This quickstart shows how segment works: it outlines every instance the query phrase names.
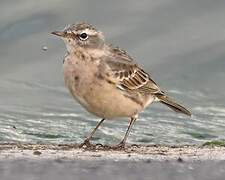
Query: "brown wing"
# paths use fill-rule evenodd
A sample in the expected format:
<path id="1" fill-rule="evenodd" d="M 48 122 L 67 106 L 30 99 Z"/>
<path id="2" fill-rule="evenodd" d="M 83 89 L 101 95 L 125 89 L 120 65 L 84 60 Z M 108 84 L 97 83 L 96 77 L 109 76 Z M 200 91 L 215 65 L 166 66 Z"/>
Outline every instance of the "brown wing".
<path id="1" fill-rule="evenodd" d="M 155 93 L 160 92 L 160 90 L 156 83 L 152 80 L 148 74 L 136 64 L 134 63 L 132 58 L 124 51 L 118 48 L 114 48 L 113 50 L 112 48 L 112 56 L 106 58 L 106 63 L 109 67 L 112 73 L 113 77 L 116 81 L 117 87 L 123 90 L 139 91 L 151 93 Z"/>

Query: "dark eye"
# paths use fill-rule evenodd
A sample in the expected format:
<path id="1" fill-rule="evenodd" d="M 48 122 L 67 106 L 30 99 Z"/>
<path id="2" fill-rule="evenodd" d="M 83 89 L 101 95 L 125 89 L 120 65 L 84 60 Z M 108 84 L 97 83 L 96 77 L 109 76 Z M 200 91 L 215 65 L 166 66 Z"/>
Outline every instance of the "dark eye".
<path id="1" fill-rule="evenodd" d="M 88 37 L 89 36 L 85 33 L 81 33 L 79 36 L 80 39 L 82 40 L 86 40 Z"/>

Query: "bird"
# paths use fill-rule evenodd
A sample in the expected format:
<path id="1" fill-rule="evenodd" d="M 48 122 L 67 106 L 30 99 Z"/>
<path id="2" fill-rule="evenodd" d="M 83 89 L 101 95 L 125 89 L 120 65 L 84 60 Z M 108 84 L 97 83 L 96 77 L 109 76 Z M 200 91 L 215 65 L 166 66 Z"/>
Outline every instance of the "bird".
<path id="1" fill-rule="evenodd" d="M 147 107 L 154 102 L 160 102 L 176 112 L 191 116 L 191 112 L 181 105 L 177 103 L 174 99 L 170 97 L 163 91 L 160 88 L 152 78 L 125 50 L 107 43 L 102 32 L 98 30 L 92 25 L 85 22 L 80 22 L 75 24 L 67 25 L 62 31 L 54 31 L 50 33 L 57 36 L 59 36 L 65 43 L 67 51 L 63 61 L 63 71 L 65 84 L 76 101 L 88 111 L 101 119 L 95 127 L 80 146 L 81 147 L 87 146 L 88 147 L 92 145 L 90 141 L 96 131 L 105 120 L 111 120 L 119 118 L 129 118 L 129 124 L 126 132 L 121 142 L 114 147 L 125 148 L 126 142 L 130 132 L 140 112 L 144 111 Z"/>

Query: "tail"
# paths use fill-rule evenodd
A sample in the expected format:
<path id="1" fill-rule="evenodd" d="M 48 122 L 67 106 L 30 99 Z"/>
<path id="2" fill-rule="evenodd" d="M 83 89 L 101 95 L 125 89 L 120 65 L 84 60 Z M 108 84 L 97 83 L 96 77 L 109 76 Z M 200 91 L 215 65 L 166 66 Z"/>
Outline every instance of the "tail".
<path id="1" fill-rule="evenodd" d="M 191 112 L 184 107 L 175 102 L 174 100 L 164 94 L 160 93 L 159 94 L 155 94 L 157 98 L 158 98 L 160 102 L 166 105 L 170 108 L 176 112 L 185 114 L 189 116 L 191 116 Z"/>

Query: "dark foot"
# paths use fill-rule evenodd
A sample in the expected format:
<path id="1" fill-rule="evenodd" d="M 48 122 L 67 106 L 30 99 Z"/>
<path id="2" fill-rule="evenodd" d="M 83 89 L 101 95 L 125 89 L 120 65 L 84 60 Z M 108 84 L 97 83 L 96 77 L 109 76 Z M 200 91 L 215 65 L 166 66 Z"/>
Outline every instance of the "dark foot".
<path id="1" fill-rule="evenodd" d="M 89 139 L 85 139 L 84 142 L 79 145 L 79 148 L 85 147 L 88 148 L 93 146 L 94 145 L 90 143 Z"/>
<path id="2" fill-rule="evenodd" d="M 112 147 L 112 149 L 117 150 L 121 150 L 125 149 L 125 142 L 121 141 L 123 142 L 121 142 L 118 144 Z"/>

